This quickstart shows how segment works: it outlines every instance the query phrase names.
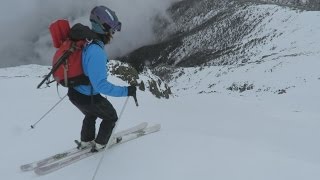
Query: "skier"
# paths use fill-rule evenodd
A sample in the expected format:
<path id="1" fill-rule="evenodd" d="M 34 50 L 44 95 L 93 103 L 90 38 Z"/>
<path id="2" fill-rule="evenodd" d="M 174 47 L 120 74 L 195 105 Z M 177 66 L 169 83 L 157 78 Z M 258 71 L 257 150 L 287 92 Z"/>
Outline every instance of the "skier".
<path id="1" fill-rule="evenodd" d="M 121 23 L 118 19 L 114 11 L 104 6 L 98 6 L 93 8 L 90 15 L 91 29 L 97 38 L 93 42 L 88 44 L 84 49 L 82 55 L 82 63 L 84 74 L 90 79 L 90 85 L 81 85 L 70 88 L 69 87 L 68 94 L 70 101 L 85 115 L 83 122 L 81 132 L 81 141 L 78 148 L 84 148 L 92 145 L 92 152 L 96 152 L 103 149 L 109 141 L 111 134 L 116 122 L 118 119 L 116 111 L 112 105 L 107 99 L 100 95 L 101 94 L 117 97 L 131 96 L 135 96 L 137 87 L 133 86 L 122 87 L 124 86 L 117 86 L 107 81 L 107 68 L 108 58 L 107 54 L 104 50 L 104 46 L 109 43 L 112 38 L 114 33 L 121 30 Z M 95 126 L 97 118 L 102 119 L 97 136 L 95 138 Z"/>

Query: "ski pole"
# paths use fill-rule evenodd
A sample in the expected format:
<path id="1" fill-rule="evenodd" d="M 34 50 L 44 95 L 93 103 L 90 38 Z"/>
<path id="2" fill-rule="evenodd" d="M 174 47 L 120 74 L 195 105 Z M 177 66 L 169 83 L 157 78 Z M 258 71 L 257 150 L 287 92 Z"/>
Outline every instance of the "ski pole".
<path id="1" fill-rule="evenodd" d="M 137 107 L 139 106 L 137 98 L 137 96 L 136 91 L 133 96 L 135 103 Z M 138 87 L 139 87 L 140 90 L 141 83 L 139 84 L 140 83 L 136 84 L 134 82 L 133 86 Z"/>
<path id="2" fill-rule="evenodd" d="M 102 157 L 100 159 L 96 169 L 92 178 L 92 180 L 95 180 L 95 178 L 100 168 L 102 162 L 104 158 L 106 149 L 108 149 L 108 148 L 110 145 L 113 137 L 113 133 L 116 128 L 118 123 L 122 117 L 123 114 L 128 102 L 129 98 L 130 97 L 127 97 L 125 102 L 119 115 L 119 117 L 112 131 L 111 135 L 107 144 L 102 153 Z"/>
<path id="3" fill-rule="evenodd" d="M 34 129 L 37 124 L 47 115 L 61 102 L 62 102 L 62 101 L 67 95 L 67 94 L 59 100 L 53 107 L 49 110 L 36 122 L 32 125 L 31 124 L 31 129 Z"/>
<path id="4" fill-rule="evenodd" d="M 138 103 L 136 93 L 133 97 L 136 105 L 138 108 L 139 104 Z"/>

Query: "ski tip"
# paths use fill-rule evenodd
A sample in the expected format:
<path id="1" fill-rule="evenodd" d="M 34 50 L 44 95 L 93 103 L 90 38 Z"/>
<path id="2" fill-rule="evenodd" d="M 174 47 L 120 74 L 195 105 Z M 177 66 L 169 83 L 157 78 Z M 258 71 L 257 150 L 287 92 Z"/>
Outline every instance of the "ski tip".
<path id="1" fill-rule="evenodd" d="M 148 126 L 148 123 L 147 122 L 143 122 L 139 125 L 146 127 Z"/>
<path id="2" fill-rule="evenodd" d="M 158 128 L 159 129 L 161 129 L 161 124 L 155 124 L 154 126 Z"/>
<path id="3" fill-rule="evenodd" d="M 155 132 L 160 130 L 161 128 L 161 124 L 156 124 L 151 126 L 150 126 L 146 128 L 146 131 L 150 131 Z"/>

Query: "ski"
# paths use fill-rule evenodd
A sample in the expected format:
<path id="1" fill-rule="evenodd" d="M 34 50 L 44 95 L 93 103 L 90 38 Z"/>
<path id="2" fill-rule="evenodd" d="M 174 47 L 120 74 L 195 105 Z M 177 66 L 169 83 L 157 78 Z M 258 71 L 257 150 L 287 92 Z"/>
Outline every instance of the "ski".
<path id="1" fill-rule="evenodd" d="M 62 159 L 69 157 L 86 150 L 90 149 L 90 147 L 83 149 L 77 149 L 77 147 L 75 147 L 71 149 L 65 151 L 37 161 L 26 164 L 20 166 L 20 169 L 23 171 L 31 171 L 38 167 L 44 166 L 48 164 L 53 163 Z M 115 138 L 124 136 L 125 135 L 141 130 L 147 127 L 148 123 L 146 121 L 135 126 L 119 132 L 114 135 Z"/>
<path id="2" fill-rule="evenodd" d="M 105 150 L 98 152 L 92 153 L 90 148 L 76 154 L 73 156 L 67 158 L 61 159 L 61 160 L 54 163 L 39 167 L 38 167 L 33 171 L 38 175 L 45 175 L 53 172 L 67 166 L 72 164 L 80 160 L 101 152 L 104 154 Z M 132 133 L 124 135 L 120 137 L 115 139 L 109 147 L 110 148 L 111 148 L 119 144 L 121 144 L 127 142 L 145 135 L 159 131 L 161 127 L 160 124 L 155 124 L 157 125 L 154 125 Z"/>

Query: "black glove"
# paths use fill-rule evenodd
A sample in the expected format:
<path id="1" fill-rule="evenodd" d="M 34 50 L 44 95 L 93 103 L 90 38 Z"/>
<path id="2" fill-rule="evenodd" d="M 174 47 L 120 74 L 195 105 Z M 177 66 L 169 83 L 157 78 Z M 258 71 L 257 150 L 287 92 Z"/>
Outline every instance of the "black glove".
<path id="1" fill-rule="evenodd" d="M 137 90 L 136 86 L 129 86 L 127 87 L 128 89 L 128 96 L 136 96 L 136 90 Z"/>

